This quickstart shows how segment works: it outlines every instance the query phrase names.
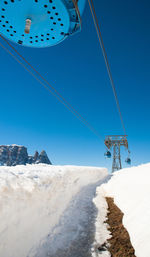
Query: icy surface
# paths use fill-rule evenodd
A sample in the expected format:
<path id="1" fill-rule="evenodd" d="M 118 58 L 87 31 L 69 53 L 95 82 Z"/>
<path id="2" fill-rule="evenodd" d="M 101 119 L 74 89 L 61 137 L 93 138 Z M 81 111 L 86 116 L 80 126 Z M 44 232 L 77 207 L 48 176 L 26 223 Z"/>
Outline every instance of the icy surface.
<path id="1" fill-rule="evenodd" d="M 129 233 L 132 244 L 135 250 L 135 255 L 138 257 L 150 257 L 150 247 L 149 243 L 150 239 L 150 164 L 145 164 L 147 165 L 143 165 L 126 169 L 123 169 L 114 173 L 112 177 L 107 184 L 104 184 L 98 188 L 97 187 L 97 192 L 99 197 L 106 196 L 114 197 L 114 200 L 117 206 L 121 209 L 124 214 L 123 223 Z M 100 204 L 99 209 L 101 213 L 101 206 Z M 103 207 L 106 208 L 106 206 Z"/>
<path id="2" fill-rule="evenodd" d="M 25 166 L 5 167 L 0 167 L 0 243 L 0 257 L 7 257 L 60 257 L 91 257 L 91 248 L 95 239 L 95 220 L 97 216 L 97 210 L 92 200 L 95 195 L 96 187 L 99 186 L 107 175 L 107 170 L 103 168 L 85 167 L 63 166 L 35 165 L 29 165 Z M 99 213 L 99 217 L 103 223 L 105 217 L 105 213 L 101 216 Z M 103 197 L 101 200 L 102 207 L 106 203 Z M 100 234 L 103 234 L 103 228 L 101 228 Z M 105 236 L 101 236 L 103 242 Z M 102 257 L 106 255 L 99 255 Z"/>

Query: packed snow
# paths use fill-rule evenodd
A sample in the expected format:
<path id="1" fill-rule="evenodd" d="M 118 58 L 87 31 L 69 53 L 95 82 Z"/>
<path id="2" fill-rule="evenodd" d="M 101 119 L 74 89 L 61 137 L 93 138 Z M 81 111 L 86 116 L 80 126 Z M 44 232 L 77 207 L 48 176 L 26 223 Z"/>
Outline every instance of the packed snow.
<path id="1" fill-rule="evenodd" d="M 107 204 L 105 198 L 106 196 L 113 197 L 116 204 L 124 214 L 123 223 L 129 233 L 131 241 L 137 257 L 150 257 L 149 241 L 150 235 L 150 203 L 149 199 L 150 191 L 150 164 L 120 170 L 109 176 L 106 168 L 66 166 L 54 166 L 38 164 L 39 165 L 32 165 L 9 167 L 0 167 L 0 238 L 1 242 L 0 247 L 0 256 L 5 257 L 90 257 L 110 257 L 108 250 L 99 253 L 98 249 L 111 235 L 105 222 L 107 215 Z"/>
<path id="2" fill-rule="evenodd" d="M 115 203 L 121 210 L 124 214 L 123 223 L 128 232 L 130 236 L 131 242 L 135 250 L 135 255 L 138 257 L 150 257 L 150 248 L 149 244 L 150 236 L 150 164 L 146 164 L 141 166 L 123 169 L 114 173 L 108 182 L 97 188 L 96 205 L 99 210 L 99 214 L 103 210 L 104 214 L 107 210 L 107 206 L 106 201 L 102 207 L 100 203 L 103 196 L 113 197 Z M 97 240 L 101 239 L 101 233 L 99 235 L 101 224 L 98 219 L 97 224 L 97 232 L 96 236 Z"/>
<path id="3" fill-rule="evenodd" d="M 32 165 L 9 167 L 0 167 L 0 211 L 0 257 L 58 257 L 86 257 L 91 256 L 91 247 L 93 252 L 96 250 L 95 231 L 95 220 L 97 216 L 100 220 L 102 224 L 105 219 L 106 213 L 106 207 L 103 212 L 97 215 L 97 209 L 94 204 L 93 201 L 97 187 L 104 182 L 106 177 L 108 176 L 107 169 L 101 168 L 66 166 L 59 166 L 39 165 Z M 98 233 L 101 239 L 98 243 L 103 243 L 108 233 L 105 226 L 101 224 L 101 228 Z M 105 204 L 103 196 L 100 203 L 102 209 Z"/>

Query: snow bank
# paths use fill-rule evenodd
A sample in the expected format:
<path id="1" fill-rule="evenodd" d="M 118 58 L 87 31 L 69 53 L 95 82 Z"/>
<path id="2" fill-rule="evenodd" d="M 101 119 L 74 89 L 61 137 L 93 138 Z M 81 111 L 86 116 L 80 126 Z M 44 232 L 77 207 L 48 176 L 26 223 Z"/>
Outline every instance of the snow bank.
<path id="1" fill-rule="evenodd" d="M 104 184 L 97 189 L 97 193 L 99 197 L 105 196 L 109 196 L 114 198 L 115 203 L 121 210 L 124 214 L 123 223 L 129 233 L 132 244 L 135 250 L 135 255 L 138 257 L 150 257 L 150 248 L 149 244 L 150 236 L 150 164 L 145 164 L 147 165 L 143 165 L 126 169 L 123 169 L 114 173 L 112 177 L 107 184 Z M 101 212 L 101 205 L 100 210 Z"/>
<path id="2" fill-rule="evenodd" d="M 88 243 L 86 240 L 86 233 L 90 234 L 90 232 L 94 226 L 94 221 L 92 201 L 97 187 L 107 175 L 107 170 L 103 168 L 64 166 L 34 165 L 26 165 L 28 166 L 5 167 L 0 167 L 0 249 L 0 257 L 28 257 L 65 256 L 69 257 L 78 256 L 88 256 L 83 250 L 87 251 L 86 247 Z M 73 251 L 76 251 L 74 242 L 79 238 L 81 239 L 78 242 L 79 254 L 73 254 Z M 90 243 L 94 241 L 93 236 L 89 239 Z M 82 247 L 81 242 L 85 244 L 85 249 Z M 65 253 L 67 248 L 68 254 Z"/>
<path id="3" fill-rule="evenodd" d="M 108 250 L 106 248 L 105 251 L 101 252 L 98 251 L 98 247 L 101 246 L 106 243 L 109 238 L 111 237 L 110 233 L 108 229 L 108 225 L 105 222 L 107 218 L 107 212 L 108 206 L 105 198 L 105 194 L 103 188 L 106 182 L 107 183 L 111 176 L 107 176 L 102 185 L 96 189 L 96 195 L 94 199 L 93 198 L 93 202 L 98 210 L 96 219 L 95 224 L 96 229 L 95 230 L 95 238 L 92 249 L 92 257 L 110 257 L 110 254 Z"/>

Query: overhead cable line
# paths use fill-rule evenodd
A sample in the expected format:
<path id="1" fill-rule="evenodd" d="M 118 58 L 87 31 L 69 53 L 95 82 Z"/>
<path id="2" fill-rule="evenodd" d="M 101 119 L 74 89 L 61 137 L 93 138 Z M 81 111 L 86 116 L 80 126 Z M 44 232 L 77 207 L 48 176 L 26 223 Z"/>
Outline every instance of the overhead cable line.
<path id="1" fill-rule="evenodd" d="M 88 0 L 89 5 L 92 16 L 96 30 L 100 46 L 102 50 L 102 52 L 104 59 L 108 74 L 111 84 L 111 85 L 115 99 L 117 107 L 119 113 L 120 119 L 124 133 L 126 136 L 126 131 L 120 107 L 115 86 L 112 75 L 110 67 L 108 60 L 107 54 L 105 48 L 103 39 L 99 24 L 95 9 L 94 5 L 93 0 Z"/>
<path id="2" fill-rule="evenodd" d="M 9 46 L 29 67 L 33 70 L 31 71 L 30 69 L 26 67 L 26 65 L 21 62 L 16 56 L 1 43 L 0 44 L 1 47 L 8 53 L 28 72 L 46 89 L 57 98 L 57 100 L 63 104 L 67 109 L 87 127 L 100 139 L 102 139 L 102 138 L 99 134 L 93 127 L 78 111 L 62 96 L 47 80 L 31 65 L 16 49 L 1 35 L 0 36 Z M 34 74 L 34 72 L 40 77 L 41 79 L 40 79 Z M 42 79 L 45 82 L 42 82 L 41 80 Z M 47 87 L 45 84 L 45 83 L 48 85 Z"/>

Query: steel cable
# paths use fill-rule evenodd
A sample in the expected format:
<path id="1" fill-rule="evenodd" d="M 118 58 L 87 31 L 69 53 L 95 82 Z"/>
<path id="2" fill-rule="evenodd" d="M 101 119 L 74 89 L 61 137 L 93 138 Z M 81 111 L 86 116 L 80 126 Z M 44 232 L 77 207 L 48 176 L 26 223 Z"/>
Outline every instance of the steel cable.
<path id="1" fill-rule="evenodd" d="M 23 66 L 26 71 L 30 73 L 34 78 L 52 94 L 73 114 L 77 118 L 86 126 L 101 140 L 103 137 L 102 138 L 99 134 L 87 120 L 77 111 L 76 110 L 61 94 L 45 79 L 30 63 L 14 48 L 1 34 L 0 36 L 19 57 L 35 72 L 45 83 L 44 83 L 29 69 L 13 54 L 1 43 L 0 42 L 0 46 L 16 60 L 19 64 Z M 48 87 L 44 84 L 46 83 L 49 87 Z"/>
<path id="2" fill-rule="evenodd" d="M 102 50 L 102 52 L 106 66 L 108 74 L 111 84 L 111 85 L 115 99 L 117 107 L 119 113 L 120 119 L 125 136 L 126 135 L 126 131 L 120 107 L 115 86 L 112 76 L 111 70 L 110 67 L 108 60 L 107 54 L 105 49 L 104 42 L 102 36 L 102 35 L 99 24 L 95 9 L 94 5 L 93 0 L 88 0 L 89 5 L 92 16 L 96 30 L 100 46 Z"/>

